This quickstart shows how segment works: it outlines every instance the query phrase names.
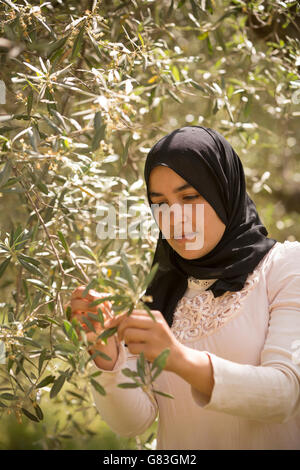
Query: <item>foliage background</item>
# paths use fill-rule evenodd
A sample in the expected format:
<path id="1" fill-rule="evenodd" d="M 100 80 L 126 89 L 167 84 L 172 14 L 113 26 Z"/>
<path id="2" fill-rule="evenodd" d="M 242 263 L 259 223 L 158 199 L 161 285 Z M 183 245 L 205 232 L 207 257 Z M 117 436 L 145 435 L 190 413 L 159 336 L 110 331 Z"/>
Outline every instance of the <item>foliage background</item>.
<path id="1" fill-rule="evenodd" d="M 128 439 L 116 436 L 101 419 L 93 404 L 84 348 L 76 345 L 63 326 L 66 315 L 63 307 L 76 286 L 93 281 L 99 289 L 115 292 L 107 280 L 123 286 L 120 297 L 133 296 L 127 272 L 119 254 L 124 253 L 134 282 L 145 280 L 150 268 L 155 247 L 155 236 L 122 238 L 117 225 L 118 239 L 102 240 L 97 236 L 98 210 L 107 204 L 114 204 L 118 212 L 120 198 L 126 198 L 129 205 L 126 219 L 129 224 L 143 219 L 146 203 L 143 167 L 147 151 L 162 135 L 184 125 L 203 125 L 217 129 L 230 141 L 242 160 L 247 178 L 247 188 L 271 237 L 281 240 L 300 240 L 299 187 L 300 175 L 298 130 L 300 82 L 299 7 L 296 1 L 142 0 L 79 0 L 39 2 L 4 0 L 0 2 L 0 79 L 5 83 L 6 95 L 1 97 L 0 114 L 0 282 L 1 292 L 0 315 L 0 337 L 6 348 L 5 364 L 0 364 L 0 449 L 107 449 L 146 448 L 154 444 L 156 422 L 142 437 Z"/>

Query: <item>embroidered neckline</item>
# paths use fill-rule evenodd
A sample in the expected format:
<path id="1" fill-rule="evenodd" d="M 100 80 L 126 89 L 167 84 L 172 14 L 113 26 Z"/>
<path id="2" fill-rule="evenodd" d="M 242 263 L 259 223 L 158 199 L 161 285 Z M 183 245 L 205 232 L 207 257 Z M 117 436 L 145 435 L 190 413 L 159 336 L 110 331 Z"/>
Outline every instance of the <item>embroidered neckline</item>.
<path id="1" fill-rule="evenodd" d="M 257 285 L 260 279 L 260 274 L 263 267 L 268 260 L 277 243 L 271 249 L 265 257 L 261 260 L 252 273 L 249 274 L 243 288 L 239 291 L 227 291 L 221 296 L 215 298 L 212 291 L 203 289 L 193 297 L 183 296 L 179 301 L 174 312 L 173 321 L 171 329 L 175 337 L 182 342 L 194 342 L 204 336 L 209 336 L 219 329 L 242 311 L 241 307 L 244 300 Z M 217 280 L 196 280 L 201 281 L 198 286 L 204 287 L 204 282 L 208 281 L 212 284 Z M 189 287 L 193 283 L 189 282 Z"/>
<path id="2" fill-rule="evenodd" d="M 195 278 L 192 276 L 191 275 L 188 279 L 188 288 L 197 290 L 204 291 L 217 281 L 217 279 L 207 279 L 209 280 L 203 279 L 199 279 Z"/>
<path id="3" fill-rule="evenodd" d="M 192 342 L 196 341 L 202 337 L 207 336 L 212 334 L 241 312 L 241 304 L 243 300 L 254 288 L 258 283 L 260 277 L 257 270 L 249 275 L 242 290 L 235 292 L 228 291 L 221 296 L 215 298 L 211 290 L 205 290 L 191 298 L 185 296 L 180 299 L 174 313 L 172 328 L 173 335 L 180 341 L 185 342 Z"/>

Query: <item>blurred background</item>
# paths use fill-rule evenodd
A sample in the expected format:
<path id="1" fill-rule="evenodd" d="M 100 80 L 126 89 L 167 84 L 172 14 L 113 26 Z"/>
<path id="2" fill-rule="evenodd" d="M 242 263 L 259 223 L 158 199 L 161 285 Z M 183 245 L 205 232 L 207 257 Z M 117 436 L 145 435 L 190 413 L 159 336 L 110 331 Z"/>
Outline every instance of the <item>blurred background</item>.
<path id="1" fill-rule="evenodd" d="M 91 395 L 92 384 L 84 349 L 66 331 L 64 306 L 76 286 L 95 282 L 92 287 L 118 293 L 118 282 L 125 286 L 120 294 L 125 303 L 133 297 L 128 270 L 139 294 L 150 268 L 156 244 L 154 235 L 121 238 L 121 216 L 115 228 L 115 239 L 100 239 L 96 232 L 101 210 L 111 203 L 119 212 L 119 201 L 127 199 L 128 209 L 125 219 L 129 225 L 143 222 L 147 204 L 143 171 L 146 154 L 155 142 L 166 133 L 186 125 L 201 125 L 215 129 L 227 138 L 238 154 L 244 166 L 248 190 L 271 237 L 281 241 L 300 240 L 300 190 L 299 127 L 300 105 L 300 27 L 299 6 L 297 1 L 139 0 L 78 0 L 38 2 L 0 0 L 0 13 L 0 340 L 5 346 L 5 359 L 0 366 L 0 449 L 146 449 L 155 445 L 156 421 L 144 435 L 129 439 L 115 434 L 104 422 L 94 406 Z M 121 263 L 121 252 L 127 256 L 127 271 Z"/>

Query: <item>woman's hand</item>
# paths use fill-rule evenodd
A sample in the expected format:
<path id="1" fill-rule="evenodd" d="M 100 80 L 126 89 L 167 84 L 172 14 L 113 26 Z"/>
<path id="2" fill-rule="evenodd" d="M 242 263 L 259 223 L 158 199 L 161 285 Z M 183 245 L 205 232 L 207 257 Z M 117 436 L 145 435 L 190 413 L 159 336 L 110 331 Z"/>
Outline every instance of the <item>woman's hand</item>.
<path id="1" fill-rule="evenodd" d="M 214 384 L 213 368 L 209 354 L 205 351 L 198 351 L 183 345 L 176 339 L 160 311 L 151 310 L 154 320 L 150 316 L 146 310 L 135 309 L 128 317 L 127 312 L 113 316 L 111 310 L 111 303 L 108 301 L 100 304 L 104 319 L 104 328 L 118 327 L 117 335 L 108 338 L 107 346 L 97 342 L 90 352 L 101 351 L 113 358 L 110 362 L 98 357 L 94 359 L 97 366 L 103 369 L 112 370 L 118 356 L 119 344 L 123 339 L 128 348 L 130 353 L 137 355 L 143 352 L 146 359 L 151 363 L 165 349 L 171 349 L 166 362 L 165 370 L 172 371 L 209 398 L 212 392 Z M 90 290 L 88 295 L 84 299 L 81 294 L 86 287 L 82 286 L 73 291 L 71 302 L 72 314 L 77 316 L 80 321 L 84 321 L 84 317 L 87 312 L 97 313 L 97 307 L 88 307 L 88 303 L 109 294 L 103 294 Z M 97 334 L 90 331 L 86 324 L 84 327 L 89 340 L 99 335 L 104 330 L 100 322 L 93 322 Z"/>
<path id="2" fill-rule="evenodd" d="M 165 367 L 166 370 L 175 371 L 178 360 L 182 352 L 182 344 L 176 339 L 163 316 L 161 312 L 156 310 L 150 310 L 154 317 L 155 321 L 150 317 L 146 310 L 142 310 L 134 309 L 129 317 L 125 312 L 114 317 L 108 324 L 109 327 L 113 327 L 118 326 L 118 330 L 117 334 L 120 341 L 124 340 L 130 353 L 139 355 L 143 351 L 146 360 L 153 362 L 156 357 L 165 349 L 169 348 L 170 352 Z"/>
<path id="3" fill-rule="evenodd" d="M 119 315 L 108 322 L 108 327 L 113 327 L 118 326 L 118 336 L 119 340 L 124 340 L 127 345 L 130 352 L 137 355 L 143 352 L 146 359 L 151 363 L 164 350 L 169 348 L 170 352 L 166 363 L 165 370 L 172 371 L 178 375 L 193 387 L 210 398 L 214 384 L 213 370 L 209 354 L 207 352 L 195 350 L 182 344 L 176 339 L 160 311 L 150 310 L 154 317 L 155 321 L 149 315 L 146 310 L 138 310 L 136 309 L 128 316 L 126 312 Z"/>
<path id="4" fill-rule="evenodd" d="M 88 305 L 94 301 L 109 295 L 108 293 L 100 293 L 94 290 L 90 289 L 84 298 L 82 294 L 87 286 L 80 286 L 72 292 L 70 302 L 65 307 L 71 306 L 71 322 L 74 317 L 79 321 L 86 334 L 87 340 L 92 344 L 88 349 L 89 354 L 94 354 L 97 350 L 105 354 L 112 359 L 109 361 L 100 356 L 95 357 L 94 362 L 100 368 L 111 370 L 116 362 L 118 355 L 118 342 L 114 336 L 107 339 L 107 344 L 97 338 L 108 326 L 108 322 L 113 316 L 112 309 L 112 305 L 110 301 L 106 301 L 95 306 L 92 307 Z M 100 321 L 96 321 L 88 316 L 89 312 L 93 314 L 98 314 L 98 307 L 102 311 L 104 323 L 104 327 L 102 326 Z M 93 326 L 95 331 L 92 331 L 85 322 L 86 318 Z"/>

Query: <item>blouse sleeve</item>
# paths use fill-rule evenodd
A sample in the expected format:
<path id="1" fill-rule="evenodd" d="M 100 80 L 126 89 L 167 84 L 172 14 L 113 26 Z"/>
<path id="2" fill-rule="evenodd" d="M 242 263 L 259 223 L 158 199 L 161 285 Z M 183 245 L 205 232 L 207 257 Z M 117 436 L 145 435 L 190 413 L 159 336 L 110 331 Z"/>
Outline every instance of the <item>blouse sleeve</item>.
<path id="1" fill-rule="evenodd" d="M 119 388 L 118 384 L 123 383 L 134 382 L 131 378 L 127 377 L 122 373 L 122 369 L 128 368 L 136 372 L 136 364 L 137 356 L 129 353 L 127 347 L 121 341 L 119 355 L 114 368 L 110 371 L 98 368 L 93 360 L 90 366 L 90 374 L 101 371 L 100 375 L 93 377 L 105 390 L 106 395 L 101 394 L 92 386 L 92 393 L 96 407 L 103 419 L 115 433 L 125 437 L 133 437 L 142 434 L 154 421 L 156 417 L 158 409 L 157 403 L 152 392 L 149 387 L 143 391 L 140 387 L 136 388 Z"/>
<path id="2" fill-rule="evenodd" d="M 267 285 L 270 317 L 268 331 L 265 343 L 261 353 L 261 361 L 259 366 L 241 364 L 227 360 L 206 351 L 210 357 L 213 369 L 214 379 L 214 387 L 209 400 L 197 390 L 192 387 L 192 395 L 197 404 L 205 409 L 223 412 L 258 421 L 283 423 L 295 416 L 300 410 L 300 364 L 293 360 L 293 343 L 300 339 L 300 242 L 285 242 L 281 255 L 269 270 L 267 276 Z"/>

